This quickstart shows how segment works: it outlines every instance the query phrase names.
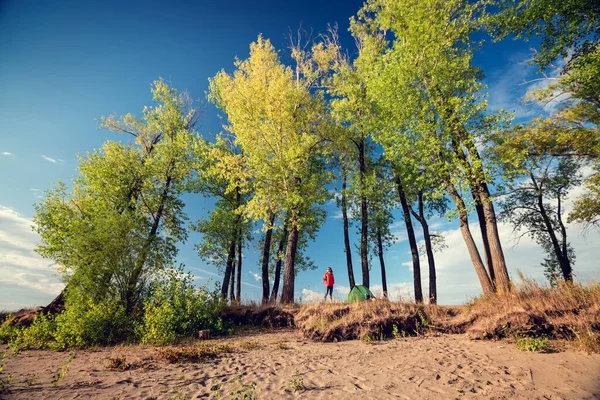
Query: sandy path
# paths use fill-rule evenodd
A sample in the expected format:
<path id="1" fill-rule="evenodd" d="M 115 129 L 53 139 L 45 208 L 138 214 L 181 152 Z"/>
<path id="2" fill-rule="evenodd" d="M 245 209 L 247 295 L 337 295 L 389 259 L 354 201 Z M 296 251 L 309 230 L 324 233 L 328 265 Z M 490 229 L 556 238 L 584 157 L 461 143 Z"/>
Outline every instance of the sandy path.
<path id="1" fill-rule="evenodd" d="M 256 396 L 261 399 L 301 398 L 306 399 L 348 399 L 348 395 L 356 395 L 366 399 L 441 399 L 468 398 L 503 399 L 575 399 L 600 398 L 600 355 L 589 355 L 569 351 L 551 354 L 537 354 L 517 351 L 513 343 L 472 341 L 461 335 L 409 338 L 368 344 L 358 341 L 335 343 L 315 343 L 305 340 L 295 331 L 236 336 L 218 341 L 232 344 L 236 351 L 205 363 L 190 363 L 172 364 L 153 358 L 153 347 L 127 346 L 101 349 L 97 351 L 78 351 L 71 363 L 66 364 L 73 354 L 47 351 L 28 351 L 6 361 L 5 371 L 13 374 L 10 391 L 0 396 L 4 399 L 150 399 L 169 399 L 212 398 L 216 392 L 229 399 L 229 393 L 240 388 L 242 383 L 256 382 Z M 125 357 L 129 363 L 144 361 L 145 367 L 124 371 L 106 370 L 107 357 Z M 294 392 L 290 391 L 290 382 L 298 371 L 300 378 L 305 389 Z M 66 376 L 53 385 L 52 380 L 65 364 L 69 366 Z M 222 388 L 217 392 L 210 389 L 219 383 Z"/>

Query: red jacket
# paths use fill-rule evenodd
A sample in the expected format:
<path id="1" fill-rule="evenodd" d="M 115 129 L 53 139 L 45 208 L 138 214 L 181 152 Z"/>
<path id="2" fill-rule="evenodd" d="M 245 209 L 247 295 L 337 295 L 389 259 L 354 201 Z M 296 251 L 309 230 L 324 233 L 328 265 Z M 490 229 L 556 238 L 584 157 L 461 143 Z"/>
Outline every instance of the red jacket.
<path id="1" fill-rule="evenodd" d="M 334 285 L 334 277 L 333 273 L 327 272 L 326 272 L 323 278 L 323 281 L 327 287 L 333 287 Z"/>

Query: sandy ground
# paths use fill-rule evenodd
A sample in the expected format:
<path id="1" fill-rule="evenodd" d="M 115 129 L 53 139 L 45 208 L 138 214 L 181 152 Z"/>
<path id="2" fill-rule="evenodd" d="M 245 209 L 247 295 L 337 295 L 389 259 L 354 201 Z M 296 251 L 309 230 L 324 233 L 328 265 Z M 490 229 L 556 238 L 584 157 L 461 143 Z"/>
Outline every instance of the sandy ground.
<path id="1" fill-rule="evenodd" d="M 75 352 L 27 351 L 5 361 L 5 372 L 14 374 L 9 391 L 1 395 L 1 399 L 177 399 L 214 398 L 233 399 L 231 392 L 240 390 L 243 384 L 256 383 L 254 391 L 258 399 L 349 399 L 349 395 L 365 399 L 444 399 L 467 398 L 504 399 L 583 399 L 600 398 L 600 356 L 567 351 L 549 354 L 519 352 L 514 345 L 506 342 L 472 341 L 461 335 L 407 338 L 369 344 L 358 341 L 335 343 L 314 343 L 303 339 L 297 331 L 281 331 L 274 333 L 249 334 L 218 340 L 233 345 L 234 351 L 203 363 L 170 363 L 156 358 L 154 347 L 136 346 L 122 346 Z M 109 357 L 124 357 L 128 363 L 139 363 L 137 368 L 124 371 L 109 370 L 105 366 Z M 57 380 L 63 370 L 65 375 Z"/>

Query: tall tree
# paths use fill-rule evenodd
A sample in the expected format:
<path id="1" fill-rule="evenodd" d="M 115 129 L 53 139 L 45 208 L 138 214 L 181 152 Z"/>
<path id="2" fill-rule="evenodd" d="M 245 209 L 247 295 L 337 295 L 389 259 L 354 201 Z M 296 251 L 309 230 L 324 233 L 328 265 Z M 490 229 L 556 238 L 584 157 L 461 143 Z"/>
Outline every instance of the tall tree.
<path id="1" fill-rule="evenodd" d="M 440 169 L 450 175 L 440 181 L 449 181 L 455 189 L 465 184 L 470 190 L 479 215 L 485 250 L 489 252 L 490 269 L 495 279 L 492 284 L 500 291 L 509 291 L 509 278 L 499 236 L 495 212 L 488 184 L 492 179 L 476 146 L 476 140 L 503 122 L 499 116 L 487 114 L 481 98 L 481 71 L 472 65 L 472 52 L 475 45 L 470 38 L 476 27 L 474 20 L 476 5 L 464 0 L 443 1 L 439 0 L 397 2 L 390 0 L 367 1 L 350 27 L 361 46 L 358 63 L 366 76 L 368 95 L 378 106 L 380 129 L 375 130 L 375 139 L 381 143 L 391 160 L 397 160 L 410 151 L 425 160 L 433 158 L 445 165 Z M 476 250 L 467 230 L 462 230 L 471 252 Z M 476 266 L 479 275 L 484 272 L 487 277 L 483 281 L 490 281 L 488 272 Z M 457 210 L 462 199 L 451 196 L 458 201 Z M 478 259 L 480 255 L 472 254 L 472 259 Z M 390 35 L 394 39 L 388 42 Z"/>
<path id="2" fill-rule="evenodd" d="M 568 220 L 596 227 L 600 226 L 600 106 L 600 5 L 594 0 L 559 1 L 555 0 L 521 0 L 517 1 L 494 1 L 491 13 L 485 15 L 484 21 L 488 30 L 497 41 L 511 35 L 516 39 L 529 39 L 534 36 L 541 40 L 533 59 L 546 79 L 547 87 L 528 93 L 528 99 L 543 106 L 553 102 L 561 102 L 557 112 L 549 116 L 540 116 L 524 126 L 517 126 L 505 135 L 505 142 L 524 158 L 531 156 L 583 157 L 596 170 L 585 182 L 587 191 L 576 200 Z"/>
<path id="3" fill-rule="evenodd" d="M 251 44 L 249 58 L 235 63 L 236 69 L 232 75 L 222 71 L 210 80 L 209 99 L 226 113 L 229 124 L 225 128 L 234 134 L 234 142 L 241 149 L 243 168 L 241 179 L 245 182 L 252 182 L 253 193 L 244 208 L 245 215 L 255 220 L 268 221 L 270 211 L 287 213 L 288 237 L 284 267 L 284 282 L 281 300 L 285 303 L 294 301 L 295 262 L 298 242 L 304 219 L 310 218 L 309 211 L 314 203 L 322 203 L 328 198 L 324 184 L 327 179 L 320 150 L 323 140 L 325 118 L 323 96 L 313 91 L 313 82 L 298 65 L 295 70 L 282 64 L 274 48 L 269 41 L 259 37 L 257 41 Z"/>
<path id="4" fill-rule="evenodd" d="M 117 296 L 130 312 L 137 306 L 147 278 L 155 270 L 171 264 L 177 252 L 176 243 L 186 240 L 185 217 L 181 195 L 188 189 L 188 181 L 191 175 L 190 154 L 195 135 L 193 127 L 198 115 L 187 95 L 178 92 L 160 80 L 153 83 L 152 90 L 153 98 L 159 105 L 144 108 L 142 120 L 129 114 L 119 119 L 113 116 L 102 119 L 102 127 L 125 133 L 135 138 L 135 143 L 106 142 L 100 150 L 80 158 L 79 173 L 75 180 L 71 193 L 61 184 L 36 205 L 36 229 L 43 241 L 37 250 L 43 256 L 52 259 L 63 266 L 69 289 L 82 289 L 82 293 L 96 300 L 108 295 Z M 170 235 L 162 235 L 162 231 L 168 231 Z"/>

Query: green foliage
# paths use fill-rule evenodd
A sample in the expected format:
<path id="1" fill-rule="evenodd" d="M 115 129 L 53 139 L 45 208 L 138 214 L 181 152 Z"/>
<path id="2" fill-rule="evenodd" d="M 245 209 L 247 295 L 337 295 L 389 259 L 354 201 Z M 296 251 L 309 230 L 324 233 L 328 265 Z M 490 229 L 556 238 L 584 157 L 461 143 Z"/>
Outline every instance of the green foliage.
<path id="1" fill-rule="evenodd" d="M 254 382 L 248 383 L 242 383 L 241 378 L 238 378 L 237 381 L 239 387 L 230 392 L 230 400 L 257 400 L 256 393 L 256 389 L 257 383 L 253 381 Z"/>
<path id="2" fill-rule="evenodd" d="M 306 388 L 304 382 L 303 377 L 297 369 L 294 374 L 294 375 L 289 382 L 289 386 L 292 392 L 296 392 L 305 390 Z"/>
<path id="3" fill-rule="evenodd" d="M 551 351 L 552 349 L 548 339 L 546 336 L 542 336 L 538 337 L 519 337 L 517 340 L 517 349 L 521 351 L 527 351 L 534 352 L 547 353 Z"/>
<path id="4" fill-rule="evenodd" d="M 495 0 L 490 2 L 494 7 L 495 12 L 484 19 L 488 29 L 497 40 L 513 35 L 515 39 L 528 39 L 535 36 L 541 38 L 541 42 L 539 50 L 535 56 L 535 60 L 541 68 L 546 66 L 559 57 L 566 57 L 573 52 L 575 58 L 586 55 L 589 51 L 594 41 L 600 38 L 600 12 L 597 1 L 593 0 L 520 0 L 516 1 L 506 0 Z"/>
<path id="5" fill-rule="evenodd" d="M 6 353 L 4 352 L 0 352 L 0 394 L 4 393 L 8 388 L 12 379 L 12 374 L 7 375 L 4 371 L 4 362 L 6 358 Z"/>
<path id="6" fill-rule="evenodd" d="M 165 272 L 165 276 L 155 282 L 149 295 L 145 301 L 143 318 L 137 331 L 142 343 L 160 344 L 162 345 L 172 343 L 183 337 L 193 337 L 200 330 L 209 330 L 214 334 L 228 332 L 219 314 L 224 304 L 221 300 L 218 291 L 208 292 L 208 285 L 198 288 L 193 285 L 191 275 L 185 275 L 177 270 L 170 270 Z"/>
<path id="7" fill-rule="evenodd" d="M 20 328 L 14 324 L 10 322 L 10 314 L 0 325 L 0 343 L 7 344 L 15 339 L 19 332 Z"/>
<path id="8" fill-rule="evenodd" d="M 66 281 L 75 286 L 82 287 L 97 304 L 107 297 L 118 297 L 131 312 L 138 305 L 146 281 L 154 272 L 171 264 L 177 252 L 176 243 L 186 240 L 187 234 L 184 224 L 186 217 L 181 196 L 188 188 L 187 182 L 191 174 L 189 158 L 194 136 L 193 127 L 197 117 L 197 113 L 187 95 L 178 92 L 161 80 L 155 82 L 151 90 L 157 105 L 144 108 L 142 120 L 128 114 L 119 119 L 113 116 L 102 118 L 101 127 L 114 131 L 123 132 L 134 138 L 135 142 L 108 141 L 98 150 L 79 157 L 79 175 L 75 178 L 71 192 L 63 182 L 48 191 L 40 203 L 36 204 L 35 227 L 41 238 L 41 243 L 37 250 L 43 257 L 51 259 L 59 265 Z"/>

